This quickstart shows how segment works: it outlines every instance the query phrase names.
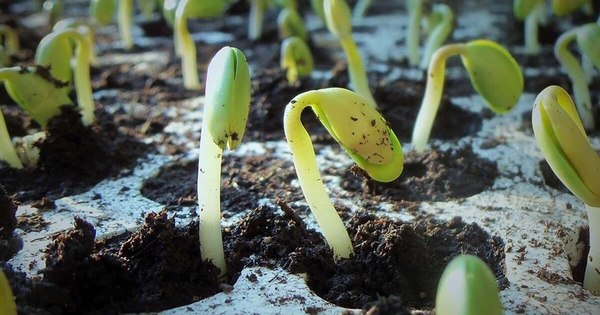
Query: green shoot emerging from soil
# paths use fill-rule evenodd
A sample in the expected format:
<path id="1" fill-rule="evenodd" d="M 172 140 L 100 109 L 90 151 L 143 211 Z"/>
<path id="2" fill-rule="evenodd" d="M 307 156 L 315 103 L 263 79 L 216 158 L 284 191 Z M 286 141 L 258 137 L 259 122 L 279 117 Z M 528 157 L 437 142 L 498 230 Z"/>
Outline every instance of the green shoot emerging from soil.
<path id="1" fill-rule="evenodd" d="M 291 37 L 284 40 L 281 47 L 281 53 L 280 66 L 286 70 L 286 76 L 288 83 L 292 85 L 298 82 L 299 78 L 309 77 L 313 69 L 313 58 L 309 48 L 303 40 L 297 37 Z"/>
<path id="2" fill-rule="evenodd" d="M 311 108 L 328 131 L 360 167 L 364 169 L 373 179 L 382 182 L 389 182 L 397 178 L 402 172 L 404 159 L 401 145 L 383 117 L 361 95 L 342 88 L 328 88 L 305 92 L 295 97 L 286 107 L 284 118 L 284 128 L 286 137 L 292 153 L 295 167 L 303 193 L 316 220 L 328 244 L 333 250 L 335 258 L 348 258 L 352 252 L 351 240 L 327 193 L 319 172 L 315 154 L 310 137 L 301 122 L 301 113 L 307 107 Z"/>
<path id="3" fill-rule="evenodd" d="M 600 267 L 600 158 L 588 141 L 582 122 L 568 93 L 563 89 L 557 86 L 550 86 L 543 90 L 536 98 L 532 115 L 532 122 L 535 136 L 540 150 L 553 171 L 566 187 L 576 196 L 586 204 L 588 218 L 590 238 L 590 247 L 584 281 L 584 287 L 595 294 L 600 295 Z"/>
<path id="4" fill-rule="evenodd" d="M 311 8 L 315 15 L 317 15 L 324 23 L 325 21 L 325 17 L 324 4 L 323 6 L 324 0 L 311 0 Z"/>
<path id="5" fill-rule="evenodd" d="M 301 17 L 298 13 L 296 9 L 288 8 L 283 8 L 278 16 L 277 21 L 280 39 L 284 39 L 295 36 L 300 38 L 303 40 L 308 40 L 308 33 L 306 29 L 303 21 Z"/>
<path id="6" fill-rule="evenodd" d="M 209 65 L 207 74 L 205 99 L 200 146 L 198 181 L 199 223 L 200 232 L 199 237 L 201 254 L 203 258 L 211 261 L 220 269 L 222 277 L 226 272 L 226 266 L 223 249 L 220 219 L 221 215 L 220 206 L 220 190 L 221 164 L 223 149 L 235 149 L 241 141 L 245 130 L 248 116 L 250 100 L 250 77 L 248 64 L 242 52 L 236 48 L 224 47 L 214 56 Z"/>
<path id="7" fill-rule="evenodd" d="M 495 113 L 506 113 L 515 106 L 522 93 L 524 83 L 520 68 L 509 52 L 496 43 L 488 40 L 476 40 L 463 44 L 452 44 L 441 47 L 433 55 L 429 66 L 425 94 L 416 121 L 412 136 L 412 142 L 415 150 L 420 153 L 425 149 L 441 100 L 445 78 L 445 64 L 448 57 L 460 55 L 463 63 L 469 75 L 471 83 L 477 92 Z"/>
<path id="8" fill-rule="evenodd" d="M 482 314 L 491 315 L 498 315 L 503 314 L 503 310 L 500 299 L 499 292 L 495 277 L 491 269 L 487 266 L 485 262 L 478 257 L 473 255 L 459 255 L 450 262 L 444 271 L 439 282 L 437 292 L 435 313 L 439 315 L 478 315 Z"/>
<path id="9" fill-rule="evenodd" d="M 570 42 L 576 41 L 579 50 L 584 58 L 599 69 L 600 69 L 600 24 L 596 23 L 590 23 L 572 29 L 562 34 L 557 40 L 555 44 L 554 51 L 556 57 L 564 67 L 573 84 L 573 90 L 575 98 L 575 102 L 581 119 L 586 130 L 595 130 L 594 112 L 592 108 L 590 93 L 586 76 L 583 68 L 575 56 L 569 49 Z"/>
<path id="10" fill-rule="evenodd" d="M 116 0 L 91 0 L 90 5 L 90 15 L 95 22 L 101 25 L 105 26 L 111 23 L 113 18 L 114 13 L 116 8 Z"/>
<path id="11" fill-rule="evenodd" d="M 248 30 L 248 38 L 251 40 L 258 40 L 262 36 L 263 22 L 265 12 L 269 4 L 269 0 L 250 0 L 250 12 Z"/>
<path id="12" fill-rule="evenodd" d="M 17 315 L 17 308 L 13 294 L 9 284 L 8 280 L 2 270 L 0 270 L 0 314 L 7 315 Z"/>
<path id="13" fill-rule="evenodd" d="M 373 0 L 359 0 L 353 9 L 353 13 L 352 14 L 354 19 L 359 19 L 365 16 L 365 14 L 371 5 Z"/>
<path id="14" fill-rule="evenodd" d="M 18 67 L 4 68 L 0 69 L 0 81 L 3 81 L 9 96 L 35 120 L 42 128 L 45 127 L 50 119 L 60 114 L 60 107 L 64 105 L 73 105 L 68 95 L 69 91 L 67 83 L 54 79 L 50 74 L 47 68 L 39 66 L 37 67 Z"/>
<path id="15" fill-rule="evenodd" d="M 164 0 L 162 9 L 162 13 L 163 17 L 169 26 L 174 27 L 175 15 L 178 3 L 178 0 Z"/>
<path id="16" fill-rule="evenodd" d="M 90 14 L 94 21 L 101 25 L 108 25 L 112 20 L 116 8 L 117 11 L 117 21 L 123 47 L 126 49 L 131 49 L 133 45 L 132 26 L 133 28 L 133 0 L 92 0 L 90 4 Z"/>
<path id="17" fill-rule="evenodd" d="M 434 52 L 440 47 L 452 32 L 454 19 L 454 15 L 450 7 L 444 4 L 437 4 L 433 6 L 432 12 L 428 17 L 431 30 L 429 31 L 429 35 L 425 44 L 424 53 L 420 66 L 422 69 L 426 69 Z"/>
<path id="18" fill-rule="evenodd" d="M 407 0 L 407 6 L 409 13 L 409 22 L 407 32 L 406 40 L 408 53 L 408 57 L 409 65 L 414 66 L 418 66 L 420 57 L 419 46 L 420 30 L 421 20 L 423 12 L 423 4 L 425 0 Z"/>
<path id="19" fill-rule="evenodd" d="M 539 24 L 545 22 L 545 18 L 546 0 L 514 0 L 513 5 L 513 12 L 516 18 L 520 20 L 525 20 L 525 42 L 526 52 L 533 55 L 538 54 L 541 50 L 538 38 L 538 28 Z"/>
<path id="20" fill-rule="evenodd" d="M 0 161 L 6 162 L 10 167 L 20 169 L 24 167 L 20 160 L 14 147 L 7 129 L 4 117 L 0 110 Z M 0 296 L 0 302 L 2 299 Z"/>
<path id="21" fill-rule="evenodd" d="M 20 44 L 18 36 L 15 30 L 9 26 L 2 24 L 0 27 L 0 67 L 4 67 L 10 65 L 11 61 L 10 57 L 18 53 L 20 49 Z"/>
<path id="22" fill-rule="evenodd" d="M 200 88 L 196 57 L 196 46 L 188 30 L 187 23 L 187 18 L 195 18 L 216 17 L 222 15 L 225 9 L 225 5 L 224 0 L 201 1 L 187 0 L 181 0 L 178 4 L 175 15 L 174 32 L 175 51 L 182 58 L 182 69 L 184 85 L 186 89 L 192 90 L 196 90 Z"/>
<path id="23" fill-rule="evenodd" d="M 77 31 L 85 36 L 87 40 L 90 53 L 89 60 L 91 64 L 97 64 L 97 59 L 95 47 L 95 31 L 91 25 L 83 21 L 72 18 L 68 18 L 57 22 L 54 26 L 52 31 L 57 32 L 65 30 L 72 29 Z"/>
<path id="24" fill-rule="evenodd" d="M 340 43 L 346 54 L 351 85 L 353 90 L 365 98 L 370 106 L 377 107 L 376 102 L 372 95 L 368 85 L 368 81 L 365 68 L 363 64 L 361 55 L 352 37 L 351 12 L 349 7 L 345 0 L 324 0 L 324 9 L 327 27 L 331 33 L 338 37 Z"/>
<path id="25" fill-rule="evenodd" d="M 91 124 L 95 120 L 94 113 L 94 106 L 90 78 L 90 51 L 89 40 L 87 37 L 76 30 L 70 29 L 60 31 L 52 32 L 41 40 L 36 51 L 35 60 L 38 65 L 50 66 L 50 72 L 53 77 L 61 81 L 71 82 L 71 66 L 72 44 L 73 42 L 76 48 L 75 52 L 74 75 L 74 82 L 78 103 L 81 108 L 82 120 L 83 124 L 87 126 Z"/>

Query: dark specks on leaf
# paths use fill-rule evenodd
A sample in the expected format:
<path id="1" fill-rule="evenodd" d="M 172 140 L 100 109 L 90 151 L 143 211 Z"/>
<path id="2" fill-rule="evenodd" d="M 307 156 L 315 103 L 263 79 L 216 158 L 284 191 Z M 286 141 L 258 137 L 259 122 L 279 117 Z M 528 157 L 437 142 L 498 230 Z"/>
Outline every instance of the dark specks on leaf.
<path id="1" fill-rule="evenodd" d="M 352 117 L 350 117 L 352 121 L 356 121 L 359 119 L 355 117 L 350 116 Z"/>
<path id="2" fill-rule="evenodd" d="M 375 126 L 376 122 L 376 120 L 374 119 L 372 120 L 371 121 L 371 126 Z"/>
<path id="3" fill-rule="evenodd" d="M 292 101 L 289 103 L 294 104 L 298 101 L 294 100 L 290 100 Z"/>
<path id="4" fill-rule="evenodd" d="M 230 136 L 232 140 L 237 141 L 239 140 L 239 136 L 237 132 L 232 132 Z"/>

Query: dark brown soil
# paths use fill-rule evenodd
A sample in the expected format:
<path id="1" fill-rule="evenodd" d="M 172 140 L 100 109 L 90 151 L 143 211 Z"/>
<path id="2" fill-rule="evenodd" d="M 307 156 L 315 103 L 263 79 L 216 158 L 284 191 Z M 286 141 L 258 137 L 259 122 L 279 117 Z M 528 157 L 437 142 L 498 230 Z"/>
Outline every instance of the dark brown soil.
<path id="1" fill-rule="evenodd" d="M 399 178 L 389 183 L 380 183 L 367 178 L 363 171 L 347 172 L 342 177 L 341 187 L 356 193 L 361 193 L 371 200 L 375 195 L 379 198 L 400 201 L 444 201 L 468 197 L 486 190 L 492 186 L 498 173 L 495 163 L 477 156 L 467 147 L 446 151 L 434 150 L 419 154 L 412 152 L 406 154 L 403 172 Z"/>
<path id="2" fill-rule="evenodd" d="M 120 172 L 134 166 L 137 159 L 147 153 L 148 147 L 129 135 L 122 133 L 112 115 L 102 110 L 97 110 L 97 122 L 89 127 L 83 126 L 80 119 L 80 114 L 71 107 L 63 107 L 61 115 L 51 120 L 47 127 L 47 138 L 39 143 L 40 157 L 37 167 L 18 170 L 10 168 L 3 163 L 0 167 L 0 181 L 9 193 L 14 194 L 16 199 L 22 202 L 34 201 L 43 197 L 54 199 L 67 195 L 77 194 L 81 192 L 105 178 L 116 175 Z"/>
<path id="3" fill-rule="evenodd" d="M 19 241 L 14 237 L 13 233 L 17 225 L 17 220 L 15 215 L 17 210 L 17 206 L 15 202 L 7 193 L 2 185 L 0 185 L 0 261 L 5 261 L 11 258 L 18 250 L 20 246 Z"/>

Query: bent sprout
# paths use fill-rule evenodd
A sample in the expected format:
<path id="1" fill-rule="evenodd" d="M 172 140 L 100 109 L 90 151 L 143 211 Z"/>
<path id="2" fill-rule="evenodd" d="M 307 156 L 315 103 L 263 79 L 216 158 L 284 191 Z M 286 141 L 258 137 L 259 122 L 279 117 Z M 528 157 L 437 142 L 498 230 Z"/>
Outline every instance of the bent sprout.
<path id="1" fill-rule="evenodd" d="M 397 178 L 402 172 L 404 159 L 401 144 L 385 120 L 365 98 L 358 94 L 342 88 L 327 88 L 325 89 L 309 91 L 296 96 L 286 107 L 284 115 L 284 130 L 292 154 L 295 167 L 303 193 L 328 245 L 332 248 L 336 259 L 349 257 L 353 251 L 350 238 L 326 191 L 319 172 L 314 150 L 310 137 L 301 122 L 301 113 L 307 107 L 311 108 L 331 135 L 363 170 L 364 169 L 373 179 L 382 182 L 389 182 Z"/>
<path id="2" fill-rule="evenodd" d="M 9 65 L 10 61 L 10 57 L 17 54 L 20 49 L 20 45 L 19 38 L 15 30 L 11 27 L 7 25 L 2 24 L 0 27 L 0 67 L 4 67 Z"/>
<path id="3" fill-rule="evenodd" d="M 545 0 L 514 0 L 513 5 L 513 12 L 516 18 L 520 20 L 525 20 L 525 42 L 526 52 L 529 54 L 539 54 L 541 49 L 538 38 L 538 25 L 545 20 L 545 13 L 546 5 Z"/>
<path id="4" fill-rule="evenodd" d="M 295 36 L 300 38 L 303 40 L 308 40 L 308 33 L 305 27 L 302 19 L 298 13 L 296 9 L 290 8 L 283 8 L 278 16 L 277 21 L 280 39 L 284 39 Z"/>
<path id="5" fill-rule="evenodd" d="M 94 106 L 90 78 L 90 48 L 88 38 L 75 30 L 69 29 L 51 33 L 41 40 L 36 51 L 35 60 L 37 64 L 41 65 L 50 66 L 50 72 L 53 77 L 61 81 L 67 82 L 71 82 L 71 66 L 70 62 L 72 54 L 71 42 L 75 43 L 76 48 L 75 52 L 74 75 L 74 83 L 77 95 L 78 104 L 81 108 L 82 121 L 85 126 L 90 125 L 95 120 L 94 113 Z"/>
<path id="6" fill-rule="evenodd" d="M 350 82 L 353 90 L 366 99 L 368 104 L 374 107 L 378 107 L 372 95 L 368 85 L 368 81 L 365 69 L 360 52 L 352 37 L 351 12 L 349 7 L 345 0 L 324 0 L 324 9 L 327 27 L 331 33 L 337 37 L 347 57 Z"/>
<path id="7" fill-rule="evenodd" d="M 197 18 L 214 17 L 222 15 L 225 9 L 225 5 L 224 0 L 198 1 L 199 0 L 181 0 L 178 4 L 175 12 L 174 33 L 175 50 L 182 60 L 182 69 L 184 85 L 186 89 L 192 90 L 196 90 L 200 88 L 196 57 L 196 47 L 187 27 L 187 18 Z"/>
<path id="8" fill-rule="evenodd" d="M 199 208 L 199 233 L 200 249 L 203 259 L 209 260 L 220 269 L 220 277 L 226 274 L 226 268 L 221 231 L 220 190 L 222 149 L 235 149 L 241 141 L 246 127 L 250 101 L 250 76 L 248 64 L 242 52 L 236 48 L 224 47 L 214 56 L 209 65 L 207 73 L 205 101 L 200 143 L 198 180 L 197 188 Z"/>
<path id="9" fill-rule="evenodd" d="M 54 26 L 52 30 L 53 32 L 57 32 L 65 30 L 72 29 L 77 31 L 85 36 L 87 40 L 90 51 L 90 55 L 89 59 L 91 64 L 97 64 L 97 58 L 95 46 L 95 31 L 93 27 L 89 23 L 79 20 L 72 18 L 68 18 L 57 22 Z"/>
<path id="10" fill-rule="evenodd" d="M 452 32 L 454 19 L 454 14 L 449 6 L 445 4 L 437 4 L 433 6 L 432 12 L 428 18 L 433 24 L 432 28 L 426 41 L 424 51 L 420 66 L 422 69 L 426 69 L 433 53 L 440 47 Z"/>
<path id="11" fill-rule="evenodd" d="M 407 30 L 406 41 L 408 53 L 408 57 L 409 65 L 413 66 L 417 66 L 419 64 L 420 54 L 419 50 L 420 28 L 423 11 L 424 0 L 407 0 L 407 6 L 409 13 L 409 22 Z"/>
<path id="12" fill-rule="evenodd" d="M 554 53 L 556 57 L 563 66 L 572 82 L 576 105 L 586 131 L 595 129 L 594 112 L 592 107 L 591 98 L 586 76 L 582 66 L 578 61 L 574 54 L 568 49 L 571 42 L 576 41 L 578 47 L 582 55 L 593 65 L 600 70 L 600 24 L 596 23 L 590 23 L 572 29 L 562 34 L 557 40 L 554 47 Z"/>
<path id="13" fill-rule="evenodd" d="M 433 55 L 429 66 L 425 93 L 420 110 L 417 117 L 412 136 L 412 142 L 415 150 L 420 153 L 425 149 L 441 100 L 445 78 L 445 61 L 452 56 L 459 55 L 469 75 L 470 81 L 474 88 L 492 110 L 497 113 L 506 113 L 515 106 L 523 90 L 523 77 L 518 64 L 506 49 L 491 40 L 476 40 L 467 43 L 453 44 L 442 46 Z"/>
<path id="14" fill-rule="evenodd" d="M 445 269 L 439 282 L 436 297 L 435 313 L 439 315 L 479 315 L 483 314 L 490 315 L 499 315 L 503 314 L 503 308 L 500 299 L 498 287 L 494 274 L 487 264 L 477 256 L 471 255 L 459 255 L 452 260 Z"/>
<path id="15" fill-rule="evenodd" d="M 281 51 L 280 66 L 286 70 L 286 77 L 289 84 L 295 84 L 301 78 L 310 76 L 314 64 L 312 55 L 310 49 L 303 40 L 297 37 L 291 37 L 286 39 L 282 42 Z"/>
<path id="16" fill-rule="evenodd" d="M 578 198 L 585 203 L 588 217 L 590 237 L 590 246 L 584 280 L 584 287 L 596 295 L 600 295 L 600 267 L 600 158 L 588 141 L 583 124 L 569 95 L 565 90 L 557 86 L 550 86 L 543 90 L 537 97 L 533 108 L 532 119 L 533 130 L 539 147 L 544 157 L 554 172 L 564 185 Z"/>

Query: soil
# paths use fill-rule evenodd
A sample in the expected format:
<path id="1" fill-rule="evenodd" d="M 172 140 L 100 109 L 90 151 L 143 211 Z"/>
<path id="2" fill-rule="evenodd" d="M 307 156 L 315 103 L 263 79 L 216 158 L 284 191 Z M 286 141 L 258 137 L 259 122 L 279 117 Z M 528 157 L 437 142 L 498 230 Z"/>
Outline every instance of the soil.
<path id="1" fill-rule="evenodd" d="M 0 184 L 0 262 L 9 260 L 20 248 L 19 241 L 14 237 L 13 233 L 17 225 L 16 213 L 17 209 L 17 205 L 13 199 L 9 196 L 3 186 Z"/>

